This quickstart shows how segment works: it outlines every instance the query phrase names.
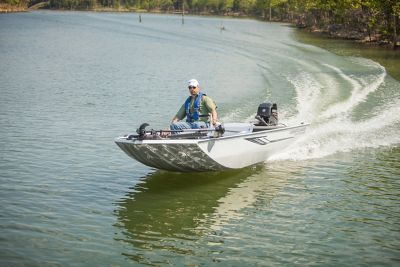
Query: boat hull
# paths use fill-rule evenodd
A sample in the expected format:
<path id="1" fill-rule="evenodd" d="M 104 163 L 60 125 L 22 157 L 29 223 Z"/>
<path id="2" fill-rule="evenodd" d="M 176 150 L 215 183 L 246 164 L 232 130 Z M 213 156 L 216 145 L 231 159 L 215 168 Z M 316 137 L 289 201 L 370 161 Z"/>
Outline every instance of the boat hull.
<path id="1" fill-rule="evenodd" d="M 226 169 L 227 168 L 219 164 L 202 151 L 196 142 L 186 143 L 174 143 L 146 142 L 140 141 L 126 142 L 122 140 L 116 140 L 117 145 L 129 156 L 146 165 L 155 168 L 165 170 L 185 172 L 198 171 L 214 171 Z"/>
<path id="2" fill-rule="evenodd" d="M 194 139 L 185 140 L 179 139 L 143 140 L 127 140 L 127 138 L 118 138 L 114 141 L 127 155 L 146 165 L 159 169 L 184 172 L 205 171 L 218 171 L 226 169 L 236 169 L 245 167 L 262 162 L 274 154 L 281 151 L 291 143 L 298 137 L 305 132 L 307 125 L 302 124 L 294 127 L 286 127 L 270 130 L 249 133 L 245 133 L 216 138 Z"/>

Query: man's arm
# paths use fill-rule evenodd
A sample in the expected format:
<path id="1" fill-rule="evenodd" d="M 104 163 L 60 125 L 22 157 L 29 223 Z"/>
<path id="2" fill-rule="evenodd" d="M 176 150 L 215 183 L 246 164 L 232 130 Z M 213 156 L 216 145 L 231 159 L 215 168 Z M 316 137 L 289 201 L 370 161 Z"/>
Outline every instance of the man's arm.
<path id="1" fill-rule="evenodd" d="M 217 113 L 215 107 L 211 112 L 212 118 L 211 116 L 211 121 L 212 125 L 213 125 L 215 126 L 218 120 L 218 118 Z"/>
<path id="2" fill-rule="evenodd" d="M 186 113 L 185 109 L 185 105 L 183 104 L 179 110 L 173 118 L 172 117 L 171 123 L 174 123 L 180 121 L 183 117 L 184 119 L 184 117 Z"/>
<path id="3" fill-rule="evenodd" d="M 214 102 L 210 97 L 206 96 L 204 98 L 207 109 L 210 111 L 211 115 L 210 119 L 210 123 L 215 126 L 218 120 L 218 117 L 216 109 L 217 108 Z"/>

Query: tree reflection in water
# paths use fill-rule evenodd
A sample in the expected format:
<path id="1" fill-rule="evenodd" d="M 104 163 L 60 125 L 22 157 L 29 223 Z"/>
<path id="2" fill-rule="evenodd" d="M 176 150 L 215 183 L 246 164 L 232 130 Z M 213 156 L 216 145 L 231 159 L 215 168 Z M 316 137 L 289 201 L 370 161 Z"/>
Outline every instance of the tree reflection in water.
<path id="1" fill-rule="evenodd" d="M 257 198 L 257 194 L 271 190 L 267 196 L 271 198 L 282 185 L 282 183 L 277 187 L 269 183 L 269 172 L 263 164 L 240 170 L 215 173 L 178 173 L 158 171 L 143 178 L 141 183 L 136 184 L 118 203 L 119 208 L 115 211 L 118 221 L 115 226 L 121 229 L 121 234 L 115 238 L 129 244 L 128 251 L 124 255 L 137 262 L 154 265 L 174 263 L 185 264 L 192 263 L 176 257 L 185 258 L 189 256 L 198 257 L 207 256 L 210 252 L 207 247 L 204 252 L 204 242 L 207 246 L 213 243 L 223 243 L 222 238 L 218 239 L 218 233 L 225 224 L 229 223 L 229 219 L 240 219 L 242 215 L 240 210 L 248 206 L 253 205 Z M 276 176 L 270 181 L 274 183 L 284 180 L 280 175 Z M 206 240 L 208 236 L 217 237 Z M 203 246 L 202 250 L 198 246 Z"/>

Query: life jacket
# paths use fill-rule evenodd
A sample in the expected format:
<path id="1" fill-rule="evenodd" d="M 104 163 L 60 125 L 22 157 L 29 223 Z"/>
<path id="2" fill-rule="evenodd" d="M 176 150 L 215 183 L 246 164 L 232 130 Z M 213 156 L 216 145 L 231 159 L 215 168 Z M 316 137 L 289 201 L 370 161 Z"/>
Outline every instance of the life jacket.
<path id="1" fill-rule="evenodd" d="M 205 94 L 201 92 L 199 92 L 199 93 L 195 99 L 193 109 L 194 111 L 192 115 L 190 113 L 190 108 L 191 96 L 189 96 L 185 102 L 186 118 L 186 122 L 191 122 L 198 121 L 200 116 L 199 114 L 199 110 L 202 98 Z"/>

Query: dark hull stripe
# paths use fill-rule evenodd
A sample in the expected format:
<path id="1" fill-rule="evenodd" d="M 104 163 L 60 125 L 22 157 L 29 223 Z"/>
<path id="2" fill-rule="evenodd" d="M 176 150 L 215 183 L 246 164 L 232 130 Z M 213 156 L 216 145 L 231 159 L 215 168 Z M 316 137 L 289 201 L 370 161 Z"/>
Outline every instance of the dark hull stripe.
<path id="1" fill-rule="evenodd" d="M 214 161 L 195 144 L 170 144 L 166 145 L 162 144 L 136 144 L 124 142 L 116 142 L 119 147 L 127 154 L 131 157 L 148 166 L 160 169 L 175 171 L 189 172 L 194 171 L 213 171 L 227 169 L 227 168 Z"/>

